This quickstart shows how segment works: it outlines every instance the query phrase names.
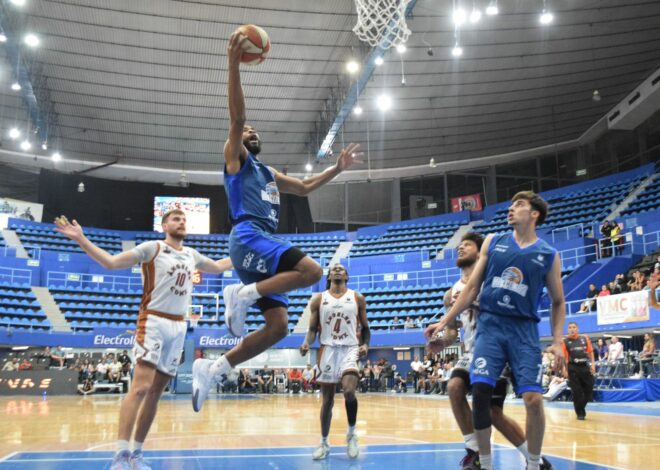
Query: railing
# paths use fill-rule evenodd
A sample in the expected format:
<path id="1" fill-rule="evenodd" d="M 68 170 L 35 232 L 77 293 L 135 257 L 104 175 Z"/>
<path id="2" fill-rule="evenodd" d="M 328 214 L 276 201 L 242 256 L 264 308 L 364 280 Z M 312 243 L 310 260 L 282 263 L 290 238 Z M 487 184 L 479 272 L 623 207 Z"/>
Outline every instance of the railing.
<path id="1" fill-rule="evenodd" d="M 660 231 L 656 231 L 641 235 L 642 237 L 643 253 L 646 255 L 652 254 L 660 245 Z"/>
<path id="2" fill-rule="evenodd" d="M 0 267 L 0 282 L 4 283 L 13 284 L 24 284 L 31 285 L 32 283 L 31 276 L 32 278 L 32 272 L 27 269 L 12 268 Z"/>
<path id="3" fill-rule="evenodd" d="M 53 286 L 65 288 L 85 288 L 87 287 L 99 289 L 107 289 L 114 291 L 121 289 L 128 291 L 134 290 L 138 291 L 142 289 L 142 280 L 140 276 L 126 276 L 114 275 L 96 274 L 74 273 L 68 272 L 50 271 L 47 275 L 47 287 Z"/>
<path id="4" fill-rule="evenodd" d="M 570 301 L 565 302 L 566 306 L 566 314 L 567 316 L 596 314 L 596 310 L 592 311 L 590 309 L 586 312 L 580 312 L 580 308 L 585 301 L 592 302 L 590 301 L 596 302 L 598 298 L 594 297 L 595 298 L 589 299 L 588 298 Z M 538 310 L 539 315 L 544 316 L 550 316 L 551 312 L 551 308 L 547 308 Z"/>
<path id="5" fill-rule="evenodd" d="M 384 273 L 350 276 L 350 288 L 358 290 L 373 288 L 377 283 L 379 287 L 400 287 L 406 285 L 444 285 L 452 283 L 459 279 L 460 275 L 460 268 L 451 267 L 442 269 Z"/>
<path id="6" fill-rule="evenodd" d="M 30 256 L 31 258 L 36 260 L 40 259 L 41 253 L 41 248 L 37 246 L 22 245 L 26 252 L 32 252 Z M 14 246 L 7 246 L 2 247 L 0 251 L 0 256 L 9 257 L 9 256 L 14 257 L 16 256 L 16 252 L 18 247 Z"/>
<path id="7" fill-rule="evenodd" d="M 575 224 L 574 224 L 559 228 L 555 228 L 551 230 L 552 242 L 554 243 L 556 242 L 555 237 L 555 233 L 566 231 L 566 240 L 570 239 L 569 238 L 569 229 L 573 228 L 574 227 L 579 227 L 579 236 L 582 237 L 584 233 L 584 224 L 582 223 L 577 223 Z"/>
<path id="8" fill-rule="evenodd" d="M 586 246 L 579 246 L 579 247 L 562 250 L 559 253 L 562 265 L 562 270 L 568 270 L 568 268 L 574 269 L 587 262 L 596 261 L 599 257 L 599 252 L 596 245 L 588 245 Z"/>

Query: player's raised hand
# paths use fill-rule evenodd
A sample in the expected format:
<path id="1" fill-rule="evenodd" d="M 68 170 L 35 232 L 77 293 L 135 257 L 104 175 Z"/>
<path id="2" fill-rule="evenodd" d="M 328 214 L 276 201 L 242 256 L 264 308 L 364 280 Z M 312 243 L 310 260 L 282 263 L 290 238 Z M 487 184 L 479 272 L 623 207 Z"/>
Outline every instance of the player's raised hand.
<path id="1" fill-rule="evenodd" d="M 240 59 L 244 52 L 244 42 L 249 39 L 237 30 L 230 36 L 227 52 L 229 62 L 240 63 Z"/>
<path id="2" fill-rule="evenodd" d="M 363 156 L 363 152 L 360 152 L 360 144 L 350 143 L 347 147 L 343 149 L 337 160 L 336 166 L 340 171 L 344 171 L 352 165 L 356 163 L 361 163 L 363 162 L 359 159 Z"/>
<path id="3" fill-rule="evenodd" d="M 649 287 L 652 292 L 652 295 L 657 288 L 660 283 L 660 277 L 657 273 L 653 273 L 647 282 L 647 286 Z"/>
<path id="4" fill-rule="evenodd" d="M 555 357 L 554 367 L 556 372 L 560 372 L 564 369 L 565 363 L 564 353 L 563 348 L 561 343 L 554 343 L 546 349 L 552 353 Z"/>
<path id="5" fill-rule="evenodd" d="M 83 232 L 82 228 L 75 219 L 71 222 L 63 215 L 56 218 L 54 222 L 56 226 L 55 230 L 59 233 L 63 235 L 72 240 L 76 241 L 83 237 Z"/>
<path id="6" fill-rule="evenodd" d="M 305 356 L 309 350 L 309 346 L 306 342 L 302 344 L 299 349 L 301 356 Z"/>
<path id="7" fill-rule="evenodd" d="M 424 335 L 427 341 L 431 341 L 441 335 L 444 330 L 446 325 L 443 319 L 438 322 L 430 325 L 424 330 Z"/>

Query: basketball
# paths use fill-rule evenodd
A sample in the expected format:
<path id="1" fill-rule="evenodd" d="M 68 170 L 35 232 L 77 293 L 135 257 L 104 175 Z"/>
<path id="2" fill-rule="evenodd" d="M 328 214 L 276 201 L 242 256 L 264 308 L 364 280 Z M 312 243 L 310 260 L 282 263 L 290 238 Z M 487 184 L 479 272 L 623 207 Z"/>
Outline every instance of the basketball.
<path id="1" fill-rule="evenodd" d="M 244 44 L 245 51 L 241 58 L 241 62 L 250 65 L 256 65 L 262 63 L 265 59 L 270 49 L 270 40 L 265 30 L 255 25 L 249 24 L 247 25 L 243 25 L 238 28 L 238 31 L 248 39 Z"/>

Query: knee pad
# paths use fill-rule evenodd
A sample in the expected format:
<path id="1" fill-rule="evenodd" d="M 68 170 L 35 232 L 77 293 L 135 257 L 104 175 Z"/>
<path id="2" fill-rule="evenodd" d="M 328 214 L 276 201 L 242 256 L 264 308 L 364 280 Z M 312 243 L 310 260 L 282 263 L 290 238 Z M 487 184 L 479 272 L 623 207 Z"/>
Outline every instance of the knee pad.
<path id="1" fill-rule="evenodd" d="M 489 428 L 492 423 L 490 409 L 493 392 L 493 387 L 485 383 L 477 382 L 472 385 L 473 422 L 475 430 L 481 430 Z"/>

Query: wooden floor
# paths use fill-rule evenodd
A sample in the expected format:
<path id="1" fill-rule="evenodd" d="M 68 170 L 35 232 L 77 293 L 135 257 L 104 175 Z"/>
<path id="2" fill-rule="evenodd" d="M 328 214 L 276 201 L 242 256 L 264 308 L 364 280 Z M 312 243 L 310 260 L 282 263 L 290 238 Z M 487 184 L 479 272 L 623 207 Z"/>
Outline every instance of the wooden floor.
<path id="1" fill-rule="evenodd" d="M 192 412 L 189 396 L 163 400 L 145 449 L 199 449 L 313 446 L 318 443 L 320 398 L 318 393 L 304 396 L 276 395 L 211 399 L 199 414 Z M 19 451 L 112 450 L 116 439 L 117 417 L 121 396 L 100 396 L 84 397 L 50 397 L 45 401 L 38 397 L 0 397 L 0 457 Z M 644 415 L 644 403 L 634 408 L 620 407 L 621 413 L 601 412 L 592 405 L 586 421 L 576 421 L 572 409 L 546 408 L 547 428 L 544 450 L 545 454 L 632 470 L 653 468 L 660 459 L 660 418 L 657 413 L 659 408 L 650 403 L 648 415 Z M 452 416 L 448 401 L 443 397 L 385 394 L 359 395 L 358 429 L 361 444 L 402 444 L 460 442 L 462 438 Z M 347 426 L 342 398 L 338 395 L 335 405 L 334 419 L 330 439 L 332 445 L 343 445 Z M 519 422 L 524 424 L 524 409 L 520 404 L 507 402 L 506 412 Z M 494 437 L 495 443 L 508 444 L 497 432 Z M 641 410 L 643 414 L 625 414 Z"/>

